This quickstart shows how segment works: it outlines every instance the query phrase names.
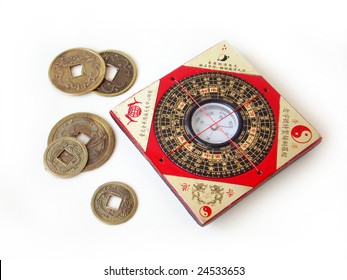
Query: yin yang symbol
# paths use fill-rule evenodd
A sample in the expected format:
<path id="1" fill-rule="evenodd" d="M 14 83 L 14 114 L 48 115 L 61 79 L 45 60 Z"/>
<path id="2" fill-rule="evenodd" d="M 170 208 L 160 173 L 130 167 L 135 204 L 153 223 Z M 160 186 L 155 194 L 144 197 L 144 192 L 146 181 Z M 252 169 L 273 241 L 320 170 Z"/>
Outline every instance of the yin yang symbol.
<path id="1" fill-rule="evenodd" d="M 202 217 L 207 218 L 212 214 L 212 210 L 209 206 L 205 205 L 206 206 L 202 206 L 199 210 L 199 213 Z"/>
<path id="2" fill-rule="evenodd" d="M 312 139 L 312 133 L 310 129 L 306 126 L 302 125 L 298 125 L 294 127 L 293 128 L 291 131 L 291 136 L 293 139 L 295 141 L 302 144 L 307 143 Z"/>

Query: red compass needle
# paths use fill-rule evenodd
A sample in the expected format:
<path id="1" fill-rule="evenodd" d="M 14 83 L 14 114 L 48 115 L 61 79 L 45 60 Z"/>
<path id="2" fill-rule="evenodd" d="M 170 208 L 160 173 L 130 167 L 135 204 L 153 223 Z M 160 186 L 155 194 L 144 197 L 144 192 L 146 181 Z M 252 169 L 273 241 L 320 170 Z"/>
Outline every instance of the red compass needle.
<path id="1" fill-rule="evenodd" d="M 242 149 L 233 141 L 228 136 L 222 128 L 218 123 L 229 116 L 237 111 L 248 103 L 252 101 L 260 95 L 260 94 L 257 95 L 252 98 L 246 102 L 237 107 L 237 108 L 216 122 L 209 114 L 194 98 L 186 89 L 181 83 L 174 78 L 171 78 L 199 108 L 213 123 L 213 124 L 209 126 L 193 137 L 189 139 L 177 147 L 169 153 L 166 155 L 169 156 L 200 135 L 212 127 L 215 126 L 227 137 L 229 142 L 238 150 L 255 169 L 258 173 L 261 173 L 259 169 L 257 167 Z"/>

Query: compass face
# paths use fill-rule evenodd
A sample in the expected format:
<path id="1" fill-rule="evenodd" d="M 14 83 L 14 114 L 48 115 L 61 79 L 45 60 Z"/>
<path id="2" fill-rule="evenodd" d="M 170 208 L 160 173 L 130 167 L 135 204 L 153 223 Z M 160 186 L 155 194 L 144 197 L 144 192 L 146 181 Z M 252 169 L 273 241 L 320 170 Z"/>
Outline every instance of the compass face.
<path id="1" fill-rule="evenodd" d="M 196 139 L 201 141 L 204 144 L 211 146 L 221 146 L 230 144 L 230 140 L 234 138 L 241 128 L 240 118 L 234 108 L 227 103 L 212 99 L 199 106 L 197 105 L 191 116 L 188 116 L 187 123 L 193 138 L 196 134 Z"/>
<path id="2" fill-rule="evenodd" d="M 273 145 L 276 127 L 273 113 L 270 106 L 259 90 L 240 78 L 228 74 L 213 72 L 208 72 L 190 76 L 178 81 L 172 78 L 175 83 L 172 87 L 168 89 L 161 99 L 156 109 L 154 126 L 157 140 L 166 157 L 170 158 L 176 165 L 189 172 L 201 176 L 215 178 L 224 178 L 242 174 L 252 169 L 264 159 Z"/>

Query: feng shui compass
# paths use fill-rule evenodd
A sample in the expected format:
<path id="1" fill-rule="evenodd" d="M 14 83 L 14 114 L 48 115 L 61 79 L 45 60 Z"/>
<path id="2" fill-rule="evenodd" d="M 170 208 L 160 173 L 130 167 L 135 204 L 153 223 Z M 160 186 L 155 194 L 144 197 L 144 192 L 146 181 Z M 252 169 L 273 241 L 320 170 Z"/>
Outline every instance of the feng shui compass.
<path id="1" fill-rule="evenodd" d="M 273 144 L 275 133 L 275 121 L 271 108 L 266 100 L 256 88 L 239 78 L 226 74 L 209 72 L 189 76 L 180 81 L 173 78 L 175 83 L 164 95 L 157 107 L 154 123 L 156 137 L 166 157 L 187 171 L 200 176 L 216 178 L 224 178 L 241 174 L 250 170 L 264 159 Z M 247 146 L 247 156 L 243 152 L 242 147 Z M 263 115 L 257 119 L 254 112 Z M 259 143 L 263 144 L 259 148 Z"/>
<path id="2" fill-rule="evenodd" d="M 111 110 L 112 117 L 152 165 L 170 188 L 200 225 L 205 225 L 223 213 L 259 186 L 267 179 L 319 143 L 322 138 L 318 133 L 243 57 L 224 41 L 206 51 L 134 95 Z"/>

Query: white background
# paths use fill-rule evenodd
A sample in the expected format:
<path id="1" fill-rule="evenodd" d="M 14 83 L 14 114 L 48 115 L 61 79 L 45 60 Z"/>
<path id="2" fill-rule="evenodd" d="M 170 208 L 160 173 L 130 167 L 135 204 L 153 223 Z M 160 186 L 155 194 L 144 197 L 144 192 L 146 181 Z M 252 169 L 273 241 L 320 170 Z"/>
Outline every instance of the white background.
<path id="1" fill-rule="evenodd" d="M 33 1 L 0 1 L 1 55 L 0 80 L 0 253 L 4 279 L 104 279 L 103 270 L 109 266 L 138 268 L 143 267 L 187 268 L 196 272 L 198 266 L 246 266 L 246 276 L 237 279 L 347 279 L 347 233 L 346 134 L 347 23 L 343 1 L 225 1 L 219 0 L 201 1 L 93 1 L 87 0 Z M 323 143 L 266 183 L 262 187 L 208 226 L 200 228 L 148 163 L 110 117 L 109 110 L 141 89 L 222 40 L 226 40 L 243 54 L 268 80 L 323 136 Z M 116 133 L 117 143 L 113 155 L 102 167 L 69 179 L 59 179 L 46 172 L 43 165 L 43 157 L 50 128 L 65 115 L 82 111 L 91 112 L 107 119 Z M 54 57 L 64 50 L 76 47 L 84 47 L 96 50 L 115 49 L 128 53 L 137 63 L 138 77 L 133 87 L 125 94 L 113 98 L 102 97 L 92 93 L 76 97 L 64 95 L 52 86 L 48 78 L 48 67 Z M 96 188 L 107 181 L 121 181 L 133 187 L 139 197 L 139 205 L 136 215 L 128 222 L 118 226 L 106 225 L 95 218 L 90 207 L 90 200 Z M 212 276 L 200 277 L 192 275 L 188 277 L 170 277 L 170 279 L 216 279 Z M 152 279 L 153 277 L 125 277 L 121 279 Z"/>

